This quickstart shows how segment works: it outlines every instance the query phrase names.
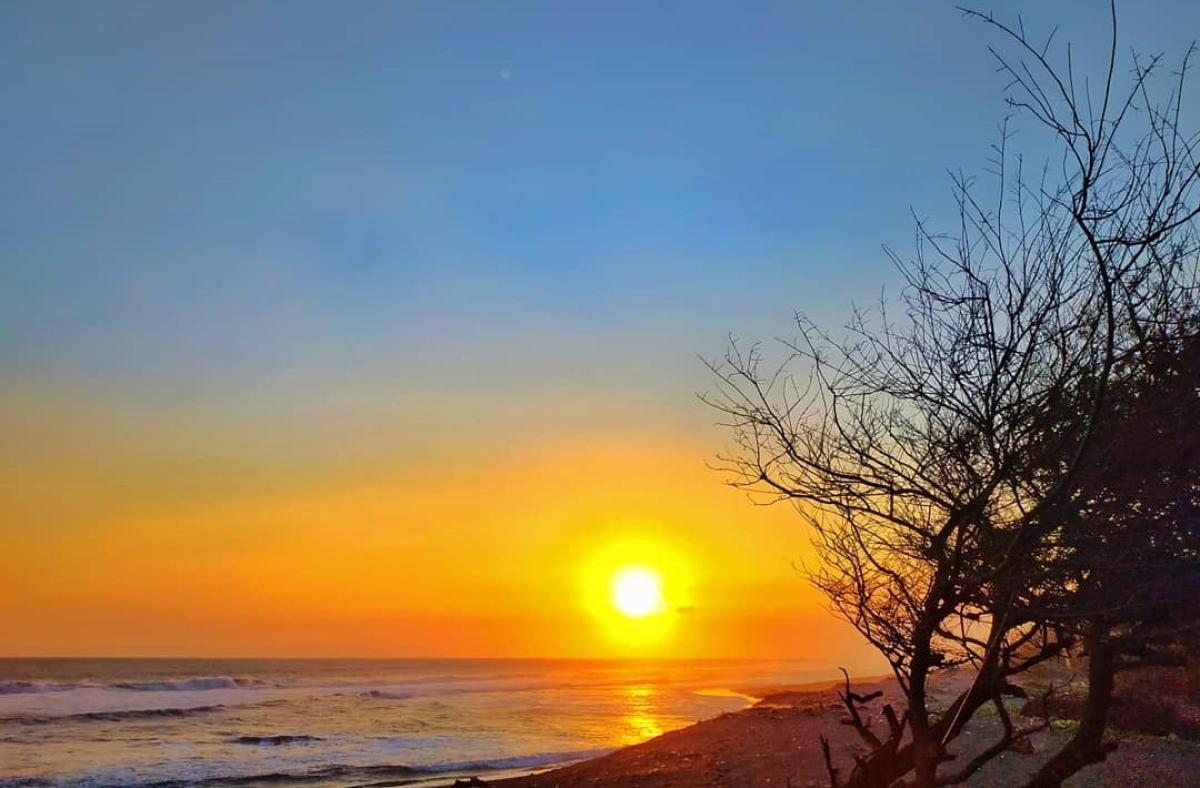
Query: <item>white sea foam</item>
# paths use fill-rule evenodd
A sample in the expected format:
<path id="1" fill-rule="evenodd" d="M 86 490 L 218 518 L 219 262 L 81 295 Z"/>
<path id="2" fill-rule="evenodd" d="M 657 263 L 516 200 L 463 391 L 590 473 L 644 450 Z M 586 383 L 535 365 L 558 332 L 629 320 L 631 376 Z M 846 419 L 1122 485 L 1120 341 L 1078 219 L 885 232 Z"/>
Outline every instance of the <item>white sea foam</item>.
<path id="1" fill-rule="evenodd" d="M 178 679 L 150 681 L 116 681 L 105 683 L 88 680 L 72 682 L 62 682 L 15 680 L 0 681 L 0 695 L 23 694 L 35 694 L 55 692 L 67 692 L 79 689 L 98 689 L 144 691 L 193 691 L 215 689 L 250 689 L 276 687 L 275 683 L 251 677 L 213 676 L 200 676 Z"/>
<path id="2" fill-rule="evenodd" d="M 483 759 L 438 762 L 426 765 L 383 764 L 366 766 L 332 765 L 293 769 L 285 768 L 268 772 L 257 770 L 237 770 L 232 763 L 192 764 L 174 772 L 169 781 L 214 788 L 260 781 L 278 785 L 293 783 L 306 785 L 343 784 L 347 781 L 417 778 L 433 779 L 437 775 L 457 776 L 540 769 L 572 763 L 611 752 L 611 748 L 588 749 L 547 752 Z M 6 778 L 0 775 L 0 788 L 55 788 L 68 785 L 79 788 L 145 788 L 164 784 L 156 776 L 144 781 L 126 766 L 106 770 L 95 770 L 79 775 L 69 781 L 33 778 Z M 294 749 L 278 761 L 264 761 L 264 763 L 294 764 L 300 761 Z M 261 743 L 271 750 L 279 743 L 267 741 Z"/>
<path id="3" fill-rule="evenodd" d="M 436 773 L 462 773 L 524 769 L 536 769 L 542 767 L 572 763 L 610 753 L 613 748 L 591 748 L 593 749 L 540 753 L 480 760 L 453 761 L 434 764 L 427 766 L 414 768 L 415 772 Z"/>
<path id="4" fill-rule="evenodd" d="M 213 676 L 206 676 L 174 680 L 131 682 L 118 682 L 108 686 L 112 688 L 137 691 L 195 691 L 225 689 L 254 689 L 276 687 L 275 683 L 249 677 Z"/>

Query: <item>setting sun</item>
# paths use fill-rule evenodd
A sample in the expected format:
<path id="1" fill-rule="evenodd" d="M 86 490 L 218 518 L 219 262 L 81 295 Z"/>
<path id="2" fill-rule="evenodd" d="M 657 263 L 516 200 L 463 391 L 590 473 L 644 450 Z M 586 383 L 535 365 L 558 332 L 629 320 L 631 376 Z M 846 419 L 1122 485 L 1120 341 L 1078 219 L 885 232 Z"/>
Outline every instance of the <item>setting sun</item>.
<path id="1" fill-rule="evenodd" d="M 610 653 L 621 656 L 667 654 L 694 621 L 696 574 L 695 557 L 682 552 L 669 536 L 670 527 L 647 517 L 614 516 L 609 536 L 594 548 L 580 567 L 578 578 L 582 609 L 595 621 Z"/>
<path id="2" fill-rule="evenodd" d="M 662 612 L 665 607 L 662 591 L 662 580 L 660 575 L 654 570 L 639 566 L 622 567 L 613 577 L 611 587 L 611 600 L 613 605 L 620 613 L 633 618 L 639 618 L 655 613 Z"/>

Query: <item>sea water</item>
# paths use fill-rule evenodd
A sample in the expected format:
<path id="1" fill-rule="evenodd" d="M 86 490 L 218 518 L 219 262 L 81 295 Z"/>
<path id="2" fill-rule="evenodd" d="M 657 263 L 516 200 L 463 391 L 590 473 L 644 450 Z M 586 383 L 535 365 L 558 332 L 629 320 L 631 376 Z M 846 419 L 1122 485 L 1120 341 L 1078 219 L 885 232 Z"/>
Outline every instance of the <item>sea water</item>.
<path id="1" fill-rule="evenodd" d="M 524 773 L 597 755 L 742 707 L 749 701 L 745 688 L 830 679 L 832 670 L 804 662 L 485 660 L 290 660 L 0 659 L 0 788 L 146 786 L 270 786 L 438 785 L 468 774 Z"/>

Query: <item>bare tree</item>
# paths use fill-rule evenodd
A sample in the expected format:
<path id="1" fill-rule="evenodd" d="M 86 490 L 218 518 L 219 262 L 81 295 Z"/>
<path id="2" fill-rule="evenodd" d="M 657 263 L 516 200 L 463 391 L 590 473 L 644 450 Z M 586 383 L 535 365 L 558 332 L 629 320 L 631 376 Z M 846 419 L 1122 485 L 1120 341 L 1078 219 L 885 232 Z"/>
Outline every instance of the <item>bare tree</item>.
<path id="1" fill-rule="evenodd" d="M 1109 60 L 1098 92 L 1077 83 L 1068 46 L 1062 69 L 1049 61 L 1050 41 L 1035 47 L 1024 30 L 967 10 L 1000 34 L 1007 47 L 992 50 L 1010 80 L 1010 105 L 1054 135 L 1063 156 L 1031 177 L 1002 132 L 990 172 L 994 189 L 986 200 L 974 179 L 953 177 L 959 227 L 943 235 L 919 220 L 913 256 L 890 255 L 905 282 L 898 301 L 854 312 L 843 336 L 832 335 L 801 316 L 783 362 L 769 366 L 761 346 L 733 347 L 713 366 L 719 388 L 706 399 L 724 414 L 736 448 L 720 459 L 734 484 L 767 501 L 792 500 L 811 528 L 821 561 L 811 577 L 833 607 L 887 658 L 908 702 L 902 717 L 885 710 L 890 729 L 882 739 L 851 713 L 871 754 L 858 760 L 846 784 L 883 787 L 909 776 L 916 787 L 964 782 L 990 759 L 1032 732 L 1012 724 L 1003 696 L 1024 693 L 1011 679 L 1069 647 L 1082 632 L 1059 613 L 1073 596 L 1059 547 L 1068 514 L 1097 528 L 1099 520 L 1085 517 L 1103 475 L 1095 472 L 1116 396 L 1128 396 L 1146 354 L 1191 327 L 1196 292 L 1197 138 L 1178 129 L 1188 56 L 1166 98 L 1154 104 L 1148 84 L 1160 60 L 1134 57 L 1129 89 L 1116 90 L 1116 10 Z M 994 703 L 1005 730 L 1001 740 L 948 773 L 949 746 L 977 708 Z M 977 672 L 975 682 L 941 715 L 931 712 L 928 681 L 936 671 L 967 664 Z M 1062 769 L 1084 759 L 1061 759 Z"/>

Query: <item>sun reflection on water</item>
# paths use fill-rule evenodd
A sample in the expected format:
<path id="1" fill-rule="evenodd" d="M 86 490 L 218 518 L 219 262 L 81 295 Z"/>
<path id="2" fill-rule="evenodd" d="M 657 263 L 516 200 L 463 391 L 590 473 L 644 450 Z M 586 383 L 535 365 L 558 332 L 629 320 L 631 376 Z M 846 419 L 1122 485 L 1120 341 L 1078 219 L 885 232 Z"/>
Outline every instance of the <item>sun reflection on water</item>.
<path id="1" fill-rule="evenodd" d="M 652 684 L 630 685 L 623 689 L 626 712 L 621 718 L 622 728 L 620 736 L 621 747 L 638 743 L 662 734 L 663 730 L 654 712 L 658 691 Z"/>

